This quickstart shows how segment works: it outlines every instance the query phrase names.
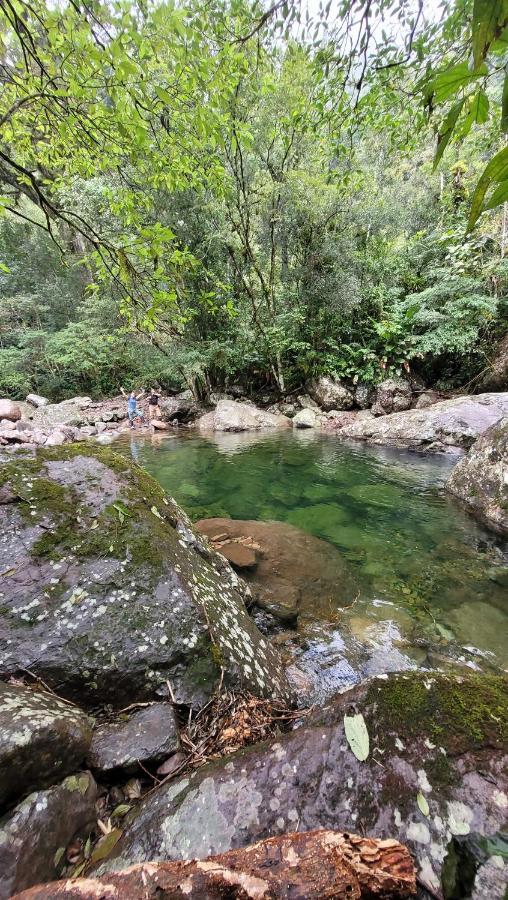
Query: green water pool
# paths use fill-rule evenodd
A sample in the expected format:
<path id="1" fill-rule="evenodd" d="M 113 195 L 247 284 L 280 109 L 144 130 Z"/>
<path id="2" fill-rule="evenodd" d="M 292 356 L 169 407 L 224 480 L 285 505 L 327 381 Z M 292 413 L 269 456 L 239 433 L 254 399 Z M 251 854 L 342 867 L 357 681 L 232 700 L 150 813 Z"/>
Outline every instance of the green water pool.
<path id="1" fill-rule="evenodd" d="M 214 516 L 287 522 L 331 543 L 349 564 L 358 582 L 360 595 L 352 608 L 336 615 L 324 616 L 321 609 L 305 618 L 305 653 L 332 672 L 341 658 L 340 682 L 354 646 L 363 660 L 363 674 L 385 669 L 426 664 L 448 658 L 453 665 L 506 667 L 508 663 L 508 560 L 506 544 L 480 526 L 443 488 L 454 460 L 347 444 L 332 436 L 309 432 L 269 434 L 217 434 L 206 438 L 190 433 L 159 437 L 137 433 L 121 447 L 150 472 L 194 520 Z"/>

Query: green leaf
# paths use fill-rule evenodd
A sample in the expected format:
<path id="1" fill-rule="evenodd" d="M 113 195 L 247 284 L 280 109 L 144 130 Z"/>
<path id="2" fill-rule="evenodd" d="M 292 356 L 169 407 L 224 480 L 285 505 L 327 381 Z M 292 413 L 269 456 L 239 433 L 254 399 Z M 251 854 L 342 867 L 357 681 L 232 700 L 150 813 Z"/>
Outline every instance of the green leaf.
<path id="1" fill-rule="evenodd" d="M 352 716 L 344 715 L 344 726 L 346 738 L 352 751 L 358 760 L 365 761 L 369 754 L 369 736 L 365 721 L 362 714 L 357 714 Z"/>
<path id="2" fill-rule="evenodd" d="M 504 84 L 503 82 L 502 105 L 501 128 L 504 133 L 508 132 L 508 71 L 505 71 Z"/>
<path id="3" fill-rule="evenodd" d="M 1 271 L 7 274 L 10 274 L 10 270 L 4 263 L 0 262 L 0 271 Z"/>
<path id="4" fill-rule="evenodd" d="M 457 91 L 473 82 L 487 73 L 487 67 L 484 65 L 475 71 L 471 71 L 467 63 L 463 62 L 443 71 L 436 76 L 430 86 L 430 90 L 434 97 L 435 103 L 441 103 L 453 96 Z"/>
<path id="5" fill-rule="evenodd" d="M 442 128 L 438 136 L 438 143 L 434 160 L 433 168 L 436 169 L 451 138 L 456 124 L 465 103 L 465 97 L 454 105 L 450 110 L 443 123 Z"/>
<path id="6" fill-rule="evenodd" d="M 484 208 L 484 199 L 489 189 L 493 184 L 508 180 L 508 147 L 505 147 L 495 155 L 488 164 L 479 180 L 472 198 L 470 213 L 466 232 L 470 232 L 476 223 Z"/>
<path id="7" fill-rule="evenodd" d="M 91 855 L 90 861 L 94 864 L 102 860 L 107 858 L 122 835 L 122 830 L 117 828 L 112 830 L 109 834 L 103 837 L 96 846 Z"/>
<path id="8" fill-rule="evenodd" d="M 491 44 L 498 32 L 508 24 L 508 0 L 475 0 L 473 10 L 472 34 L 473 57 L 475 69 L 479 66 L 485 58 Z"/>
<path id="9" fill-rule="evenodd" d="M 417 797 L 417 803 L 420 810 L 424 816 L 428 817 L 430 812 L 428 802 L 422 792 L 418 792 Z"/>
<path id="10" fill-rule="evenodd" d="M 508 201 L 508 180 L 507 180 L 500 183 L 488 200 L 484 205 L 485 210 L 497 208 L 499 206 Z"/>

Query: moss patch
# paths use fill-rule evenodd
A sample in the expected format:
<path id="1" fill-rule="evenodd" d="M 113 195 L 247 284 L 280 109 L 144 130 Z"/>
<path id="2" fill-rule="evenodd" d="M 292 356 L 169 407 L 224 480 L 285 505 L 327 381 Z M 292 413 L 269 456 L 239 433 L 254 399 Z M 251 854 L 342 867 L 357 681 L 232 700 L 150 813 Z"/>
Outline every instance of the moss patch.
<path id="1" fill-rule="evenodd" d="M 444 675 L 433 674 L 423 679 L 421 674 L 415 673 L 381 682 L 373 682 L 367 694 L 366 703 L 376 703 L 376 725 L 385 732 L 393 732 L 401 735 L 403 739 L 425 738 L 445 748 L 452 756 L 487 747 L 503 748 L 508 741 L 508 679 L 502 676 L 472 674 L 467 676 L 454 678 Z"/>

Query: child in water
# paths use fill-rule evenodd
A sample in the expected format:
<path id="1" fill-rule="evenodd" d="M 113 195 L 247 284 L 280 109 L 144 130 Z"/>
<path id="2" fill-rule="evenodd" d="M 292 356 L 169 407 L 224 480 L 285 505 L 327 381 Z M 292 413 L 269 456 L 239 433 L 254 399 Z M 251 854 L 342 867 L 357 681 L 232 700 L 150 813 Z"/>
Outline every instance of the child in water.
<path id="1" fill-rule="evenodd" d="M 144 391 L 137 395 L 136 395 L 135 391 L 131 391 L 128 396 L 127 411 L 130 426 L 131 430 L 135 428 L 134 420 L 138 417 L 141 421 L 143 426 L 147 425 L 143 411 L 138 407 L 137 403 L 145 396 Z M 120 388 L 121 392 L 124 397 L 127 397 L 127 394 L 123 388 Z"/>

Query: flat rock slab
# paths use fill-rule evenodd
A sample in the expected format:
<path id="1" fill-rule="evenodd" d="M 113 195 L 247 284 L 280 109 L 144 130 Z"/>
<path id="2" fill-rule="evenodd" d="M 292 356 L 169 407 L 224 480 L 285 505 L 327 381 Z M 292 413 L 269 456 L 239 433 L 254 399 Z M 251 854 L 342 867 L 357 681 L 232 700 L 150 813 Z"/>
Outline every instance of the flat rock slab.
<path id="1" fill-rule="evenodd" d="M 465 503 L 469 510 L 490 527 L 502 534 L 508 535 L 508 418 L 503 418 L 488 430 L 476 441 L 466 457 L 457 463 L 446 485 L 447 489 Z"/>
<path id="2" fill-rule="evenodd" d="M 201 857 L 248 845 L 257 840 L 285 833 L 289 827 L 300 832 L 324 827 L 345 831 L 357 829 L 369 836 L 395 838 L 408 845 L 415 856 L 421 880 L 435 892 L 439 890 L 442 865 L 452 836 L 476 832 L 486 835 L 502 830 L 507 817 L 508 682 L 503 677 L 474 675 L 455 677 L 435 674 L 407 673 L 373 679 L 340 696 L 334 703 L 307 719 L 305 725 L 273 742 L 258 745 L 206 766 L 189 776 L 160 787 L 126 818 L 125 831 L 107 865 L 109 871 L 151 858 L 169 860 Z M 349 746 L 344 727 L 344 715 L 363 714 L 370 744 L 368 757 L 360 762 Z"/>
<path id="3" fill-rule="evenodd" d="M 18 896 L 17 900 L 47 900 L 51 897 L 93 899 L 111 897 L 126 900 L 157 900 L 161 897 L 188 897 L 198 900 L 227 898 L 241 900 L 290 900 L 321 900 L 328 897 L 337 900 L 358 900 L 376 897 L 396 900 L 416 895 L 416 884 L 413 864 L 407 849 L 394 840 L 378 841 L 331 831 L 315 831 L 306 833 L 293 833 L 259 842 L 251 847 L 192 862 L 152 863 L 135 866 L 126 871 L 96 879 L 81 879 L 37 887 Z"/>
<path id="4" fill-rule="evenodd" d="M 98 726 L 94 732 L 87 760 L 88 764 L 94 772 L 106 774 L 122 769 L 130 773 L 138 768 L 140 763 L 160 762 L 179 750 L 180 744 L 178 725 L 172 705 L 168 703 L 155 703 L 147 707 L 140 709 L 113 722 Z"/>
<path id="5" fill-rule="evenodd" d="M 252 520 L 236 520 L 221 518 L 199 520 L 195 526 L 198 531 L 213 541 L 217 535 L 223 538 L 214 545 L 221 552 L 235 540 L 250 542 L 251 553 L 255 553 L 257 564 L 255 568 L 242 570 L 242 576 L 250 586 L 256 603 L 283 621 L 289 623 L 296 620 L 299 614 L 320 618 L 330 614 L 332 602 L 343 600 L 345 604 L 352 602 L 358 593 L 358 584 L 347 563 L 332 545 L 289 524 L 278 522 L 260 522 Z"/>
<path id="6" fill-rule="evenodd" d="M 374 444 L 423 450 L 431 452 L 443 452 L 452 447 L 468 449 L 478 436 L 482 434 L 502 417 L 508 415 L 508 392 L 503 393 L 487 393 L 474 396 L 463 396 L 439 402 L 426 409 L 415 409 L 376 418 L 361 419 L 357 418 L 355 422 L 340 429 L 341 436 L 365 441 Z"/>
<path id="7" fill-rule="evenodd" d="M 186 515 L 148 474 L 107 447 L 72 445 L 16 455 L 0 469 L 0 674 L 7 676 L 28 669 L 61 694 L 84 705 L 111 704 L 117 708 L 166 694 L 169 679 L 177 701 L 198 708 L 209 699 L 223 672 L 227 683 L 260 695 L 292 699 L 279 654 L 260 633 L 245 607 L 246 587 L 227 563 L 195 534 Z"/>
<path id="8" fill-rule="evenodd" d="M 16 893 L 41 882 L 60 877 L 66 863 L 65 850 L 76 835 L 88 835 L 95 825 L 97 816 L 95 803 L 97 794 L 96 784 L 89 772 L 83 772 L 67 778 L 59 785 L 31 794 L 9 814 L 0 819 L 0 900 L 6 900 Z"/>
<path id="9" fill-rule="evenodd" d="M 49 694 L 23 687 L 0 683 L 0 807 L 35 788 L 47 787 L 79 767 L 84 760 L 91 741 L 93 721 L 79 709 Z"/>

